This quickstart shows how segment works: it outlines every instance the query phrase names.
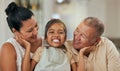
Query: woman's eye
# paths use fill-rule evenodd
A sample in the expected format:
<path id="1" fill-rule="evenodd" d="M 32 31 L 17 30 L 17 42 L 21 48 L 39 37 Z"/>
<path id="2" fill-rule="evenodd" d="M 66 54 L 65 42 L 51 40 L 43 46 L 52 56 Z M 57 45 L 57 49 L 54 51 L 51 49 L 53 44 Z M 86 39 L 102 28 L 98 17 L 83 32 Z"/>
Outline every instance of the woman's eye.
<path id="1" fill-rule="evenodd" d="M 28 30 L 27 32 L 32 32 L 32 30 Z"/>
<path id="2" fill-rule="evenodd" d="M 39 26 L 36 26 L 37 31 L 39 28 Z"/>
<path id="3" fill-rule="evenodd" d="M 37 27 L 37 30 L 39 30 L 39 27 Z"/>

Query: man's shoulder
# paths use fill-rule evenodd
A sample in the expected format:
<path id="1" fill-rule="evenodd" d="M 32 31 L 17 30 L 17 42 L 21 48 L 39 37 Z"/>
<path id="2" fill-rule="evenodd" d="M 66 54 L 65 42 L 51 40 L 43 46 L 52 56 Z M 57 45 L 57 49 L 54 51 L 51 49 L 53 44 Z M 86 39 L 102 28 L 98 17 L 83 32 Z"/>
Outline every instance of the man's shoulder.
<path id="1" fill-rule="evenodd" d="M 100 44 L 102 45 L 100 46 L 103 46 L 107 48 L 109 50 L 117 49 L 116 48 L 115 44 L 108 38 L 106 37 L 101 37 L 101 39 L 102 39 Z"/>
<path id="2" fill-rule="evenodd" d="M 113 43 L 109 38 L 105 37 L 101 37 L 101 42 L 105 43 L 106 44 L 112 44 L 110 43 L 114 44 Z"/>

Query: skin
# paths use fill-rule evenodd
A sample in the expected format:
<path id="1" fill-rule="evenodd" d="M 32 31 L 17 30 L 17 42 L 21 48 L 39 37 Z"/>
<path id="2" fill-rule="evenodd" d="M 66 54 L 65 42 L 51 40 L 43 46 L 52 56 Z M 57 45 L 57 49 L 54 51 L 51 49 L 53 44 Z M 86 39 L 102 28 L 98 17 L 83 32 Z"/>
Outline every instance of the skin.
<path id="1" fill-rule="evenodd" d="M 37 37 L 38 33 L 38 26 L 34 16 L 31 17 L 31 18 L 25 21 L 22 21 L 23 26 L 20 28 L 20 31 L 18 31 L 13 28 L 12 30 L 14 35 L 15 35 L 14 38 L 21 44 L 18 39 L 19 38 L 21 38 L 26 41 L 30 43 L 31 47 L 29 48 L 28 46 L 24 48 L 26 49 L 30 49 L 31 50 L 26 52 L 33 52 L 34 53 L 36 49 L 40 46 L 41 46 L 41 39 Z M 13 45 L 10 43 L 7 42 L 3 44 L 1 48 L 0 58 L 0 62 L 1 70 L 4 71 L 17 71 L 17 62 L 16 64 L 17 55 Z M 22 71 L 28 71 L 23 69 L 22 69 Z M 22 46 L 24 46 L 23 44 Z M 28 67 L 27 65 L 26 67 Z"/>

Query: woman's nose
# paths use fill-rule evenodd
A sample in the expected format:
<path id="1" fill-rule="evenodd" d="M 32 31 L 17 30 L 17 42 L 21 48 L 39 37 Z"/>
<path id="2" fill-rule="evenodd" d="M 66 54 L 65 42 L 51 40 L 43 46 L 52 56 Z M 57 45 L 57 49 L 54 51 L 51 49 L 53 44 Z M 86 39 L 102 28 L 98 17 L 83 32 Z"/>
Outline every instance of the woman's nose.
<path id="1" fill-rule="evenodd" d="M 38 29 L 35 28 L 33 32 L 33 35 L 37 35 L 38 33 Z"/>

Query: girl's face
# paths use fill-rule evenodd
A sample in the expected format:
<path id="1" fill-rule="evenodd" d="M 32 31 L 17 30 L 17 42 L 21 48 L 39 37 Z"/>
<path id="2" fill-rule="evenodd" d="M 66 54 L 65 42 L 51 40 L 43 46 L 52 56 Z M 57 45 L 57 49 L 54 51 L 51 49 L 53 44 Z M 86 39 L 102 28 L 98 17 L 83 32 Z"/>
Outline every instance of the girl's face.
<path id="1" fill-rule="evenodd" d="M 65 33 L 64 26 L 60 23 L 56 23 L 52 25 L 51 25 L 48 30 L 47 32 L 47 36 L 46 40 L 48 44 L 54 47 L 58 47 L 64 44 L 64 43 L 66 39 L 65 36 L 66 38 Z"/>
<path id="2" fill-rule="evenodd" d="M 21 27 L 19 33 L 17 30 L 16 36 L 20 36 L 24 39 L 31 43 L 35 43 L 33 42 L 37 41 L 38 37 L 37 34 L 38 36 L 38 26 L 34 16 L 31 17 L 31 18 L 25 21 L 22 21 L 23 26 Z"/>

